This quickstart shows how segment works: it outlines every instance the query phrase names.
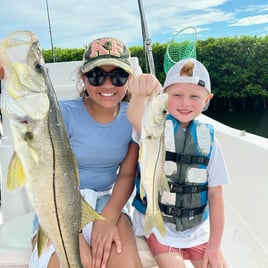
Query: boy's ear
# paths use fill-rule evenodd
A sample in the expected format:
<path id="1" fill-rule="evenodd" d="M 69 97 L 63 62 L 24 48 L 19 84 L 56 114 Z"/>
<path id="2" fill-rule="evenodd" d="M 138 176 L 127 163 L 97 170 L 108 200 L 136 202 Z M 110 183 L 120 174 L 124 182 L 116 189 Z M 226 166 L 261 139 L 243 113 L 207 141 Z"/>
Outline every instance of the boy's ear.
<path id="1" fill-rule="evenodd" d="M 207 97 L 206 103 L 207 102 L 209 102 L 214 96 L 214 94 L 213 93 L 209 93 Z"/>
<path id="2" fill-rule="evenodd" d="M 208 109 L 210 101 L 213 97 L 215 95 L 213 93 L 209 93 L 206 99 L 206 101 L 204 106 L 203 111 L 206 111 Z"/>

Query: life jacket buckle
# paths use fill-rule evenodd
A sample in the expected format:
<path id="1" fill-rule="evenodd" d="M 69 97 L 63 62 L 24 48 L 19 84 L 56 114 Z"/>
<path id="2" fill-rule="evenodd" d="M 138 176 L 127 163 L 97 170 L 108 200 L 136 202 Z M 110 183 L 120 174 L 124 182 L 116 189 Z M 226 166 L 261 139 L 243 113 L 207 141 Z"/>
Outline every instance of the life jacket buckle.
<path id="1" fill-rule="evenodd" d="M 168 207 L 167 205 L 167 208 L 165 214 L 179 217 L 182 215 L 182 209 L 177 207 Z"/>
<path id="2" fill-rule="evenodd" d="M 177 161 L 176 161 L 177 163 L 186 164 L 191 164 L 191 160 L 192 156 L 188 154 L 180 153 L 181 154 L 177 154 Z"/>
<path id="3" fill-rule="evenodd" d="M 192 186 L 192 193 L 197 193 L 198 187 L 196 186 Z"/>
<path id="4" fill-rule="evenodd" d="M 174 183 L 168 182 L 170 190 L 170 192 L 181 193 L 183 193 L 184 189 L 183 185 L 179 185 Z"/>

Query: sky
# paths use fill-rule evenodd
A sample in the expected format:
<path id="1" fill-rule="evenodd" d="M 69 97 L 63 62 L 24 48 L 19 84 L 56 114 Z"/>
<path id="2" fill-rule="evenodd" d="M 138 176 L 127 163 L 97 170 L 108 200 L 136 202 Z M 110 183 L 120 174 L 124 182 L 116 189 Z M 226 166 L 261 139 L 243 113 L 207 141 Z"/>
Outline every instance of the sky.
<path id="1" fill-rule="evenodd" d="M 1 1 L 0 30 L 0 40 L 5 38 L 9 33 L 20 30 L 28 30 L 34 32 L 38 37 L 41 48 L 45 49 L 56 48 L 85 48 L 91 40 L 100 37 L 115 37 L 121 40 L 129 46 L 143 46 L 138 0 L 104 0 L 100 1 L 86 0 L 27 0 L 21 1 L 15 0 Z M 266 0 L 195 0 L 191 1 L 167 0 L 143 0 L 142 2 L 149 37 L 152 43 L 167 43 L 175 33 L 186 27 L 195 27 L 197 34 L 197 39 L 202 40 L 209 38 L 228 37 L 248 35 L 261 37 L 268 34 L 268 4 Z"/>

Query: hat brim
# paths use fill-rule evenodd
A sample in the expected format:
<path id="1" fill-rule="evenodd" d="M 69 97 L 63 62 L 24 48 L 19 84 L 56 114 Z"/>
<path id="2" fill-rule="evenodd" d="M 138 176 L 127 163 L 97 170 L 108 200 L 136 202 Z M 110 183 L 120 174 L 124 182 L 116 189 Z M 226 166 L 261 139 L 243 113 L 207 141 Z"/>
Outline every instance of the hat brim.
<path id="1" fill-rule="evenodd" d="M 104 58 L 102 59 L 98 59 L 94 61 L 91 61 L 83 65 L 80 69 L 82 73 L 86 73 L 95 68 L 98 67 L 106 65 L 110 65 L 115 66 L 121 68 L 130 74 L 133 74 L 133 67 L 117 59 L 109 58 Z"/>

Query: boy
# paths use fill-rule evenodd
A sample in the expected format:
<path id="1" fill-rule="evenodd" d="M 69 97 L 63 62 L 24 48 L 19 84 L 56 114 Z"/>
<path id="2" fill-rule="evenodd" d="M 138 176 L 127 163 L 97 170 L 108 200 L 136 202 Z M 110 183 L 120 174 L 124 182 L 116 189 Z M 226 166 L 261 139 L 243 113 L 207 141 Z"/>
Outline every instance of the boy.
<path id="1" fill-rule="evenodd" d="M 224 226 L 224 204 L 222 190 L 222 185 L 230 182 L 229 177 L 220 146 L 214 136 L 213 126 L 195 120 L 208 106 L 212 97 L 209 74 L 203 64 L 194 59 L 184 59 L 175 64 L 168 72 L 163 89 L 168 95 L 167 116 L 165 131 L 166 158 L 165 163 L 165 171 L 171 191 L 162 193 L 159 197 L 159 204 L 165 224 L 167 234 L 163 237 L 155 227 L 146 240 L 160 267 L 169 268 L 180 268 L 185 267 L 184 260 L 190 260 L 195 268 L 226 268 L 227 264 L 221 251 L 221 242 Z M 129 83 L 129 90 L 133 95 L 129 104 L 128 116 L 135 130 L 136 136 L 140 136 L 142 115 L 149 95 L 157 89 L 158 85 L 153 76 L 145 75 L 147 79 L 141 79 L 143 86 L 139 85 L 137 80 Z M 133 222 L 136 235 L 144 235 L 144 214 L 146 210 L 146 204 L 139 198 L 139 185 L 136 196 L 133 202 L 135 209 Z"/>

